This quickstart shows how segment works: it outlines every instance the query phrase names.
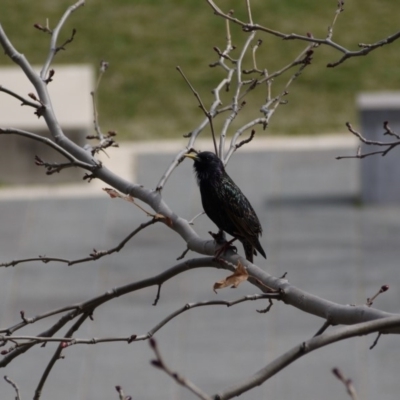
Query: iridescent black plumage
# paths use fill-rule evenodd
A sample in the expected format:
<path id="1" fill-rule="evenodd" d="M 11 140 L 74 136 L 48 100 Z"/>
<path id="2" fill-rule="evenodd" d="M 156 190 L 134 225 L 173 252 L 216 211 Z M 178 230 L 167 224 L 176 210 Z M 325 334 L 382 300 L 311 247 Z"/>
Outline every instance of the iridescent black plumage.
<path id="1" fill-rule="evenodd" d="M 256 250 L 266 259 L 266 255 L 260 243 L 258 238 L 262 233 L 262 228 L 257 216 L 249 201 L 225 171 L 223 164 L 219 158 L 213 153 L 209 152 L 202 152 L 197 154 L 186 154 L 185 156 L 194 159 L 194 168 L 200 189 L 202 202 L 204 210 L 207 215 L 217 226 L 221 230 L 236 238 L 242 242 L 247 260 L 253 263 L 253 255 L 257 255 Z"/>

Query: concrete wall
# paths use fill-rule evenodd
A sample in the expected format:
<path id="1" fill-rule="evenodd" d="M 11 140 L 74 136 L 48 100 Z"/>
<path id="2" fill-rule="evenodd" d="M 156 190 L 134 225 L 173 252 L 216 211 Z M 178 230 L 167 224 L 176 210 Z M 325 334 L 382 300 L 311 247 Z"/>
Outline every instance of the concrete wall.
<path id="1" fill-rule="evenodd" d="M 85 136 L 92 131 L 93 119 L 92 102 L 90 94 L 94 87 L 94 75 L 93 68 L 88 65 L 72 65 L 68 66 L 54 65 L 55 74 L 53 80 L 48 87 L 57 118 L 66 135 L 75 142 L 82 145 L 85 141 Z M 47 162 L 66 161 L 63 157 L 47 146 L 36 141 L 13 135 L 0 135 L 0 184 L 50 183 L 54 178 L 45 174 L 45 169 L 35 165 L 33 158 L 37 155 Z M 38 118 L 34 113 L 34 109 L 28 106 L 21 107 L 20 101 L 0 91 L 0 127 L 12 127 L 26 130 L 51 138 L 43 118 Z M 20 69 L 16 67 L 1 67 L 0 72 L 0 85 L 28 99 L 28 93 L 36 93 L 32 85 Z M 57 174 L 57 182 L 64 182 L 75 181 L 82 176 L 82 171 L 72 168 Z M 35 68 L 39 73 L 40 67 Z"/>
<path id="2" fill-rule="evenodd" d="M 367 157 L 361 160 L 361 198 L 364 203 L 400 203 L 400 187 L 399 183 L 400 169 L 400 161 L 397 148 L 384 157 L 377 155 Z M 397 140 L 395 137 L 389 135 L 383 136 L 384 130 L 383 125 L 384 121 L 389 121 L 389 124 L 393 131 L 400 133 L 400 92 L 381 92 L 379 93 L 361 93 L 357 99 L 357 103 L 360 117 L 361 131 L 364 137 L 372 141 L 391 142 Z M 385 150 L 385 147 L 374 146 L 362 144 L 362 154 L 374 151 Z"/>

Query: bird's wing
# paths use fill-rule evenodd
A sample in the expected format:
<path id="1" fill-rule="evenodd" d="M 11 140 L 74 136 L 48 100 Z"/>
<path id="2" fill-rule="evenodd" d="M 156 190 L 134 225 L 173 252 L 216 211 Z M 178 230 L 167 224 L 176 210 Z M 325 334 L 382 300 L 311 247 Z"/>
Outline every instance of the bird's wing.
<path id="1" fill-rule="evenodd" d="M 257 238 L 262 232 L 262 228 L 257 216 L 249 201 L 235 184 L 228 176 L 224 182 L 222 194 L 224 196 L 226 207 L 226 211 L 237 230 L 239 235 L 253 242 L 250 238 Z"/>
<path id="2" fill-rule="evenodd" d="M 231 210 L 226 210 L 231 219 L 237 229 L 238 236 L 248 239 L 252 238 L 256 238 L 262 234 L 262 229 L 258 221 L 253 218 L 250 219 L 243 216 L 237 214 Z M 249 241 L 252 242 L 252 240 Z"/>

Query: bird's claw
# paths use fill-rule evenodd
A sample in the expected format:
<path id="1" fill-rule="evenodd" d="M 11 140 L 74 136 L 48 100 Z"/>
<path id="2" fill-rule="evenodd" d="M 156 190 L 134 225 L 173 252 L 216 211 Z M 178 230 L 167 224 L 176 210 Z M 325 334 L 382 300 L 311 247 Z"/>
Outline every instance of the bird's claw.
<path id="1" fill-rule="evenodd" d="M 235 238 L 227 242 L 226 241 L 222 244 L 220 248 L 218 248 L 214 256 L 214 259 L 217 260 L 219 259 L 221 255 L 226 253 L 229 250 L 234 251 L 232 252 L 237 253 L 237 247 L 232 245 L 232 243 L 237 239 Z"/>

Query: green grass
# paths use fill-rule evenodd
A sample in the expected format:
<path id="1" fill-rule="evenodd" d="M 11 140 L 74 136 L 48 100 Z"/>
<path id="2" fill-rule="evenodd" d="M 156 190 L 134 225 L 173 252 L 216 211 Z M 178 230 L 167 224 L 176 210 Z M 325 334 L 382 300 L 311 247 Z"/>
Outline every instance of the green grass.
<path id="1" fill-rule="evenodd" d="M 180 1 L 176 0 L 89 0 L 86 5 L 70 17 L 61 34 L 60 42 L 69 37 L 72 27 L 77 29 L 75 40 L 56 56 L 56 63 L 91 63 L 96 66 L 102 58 L 110 62 L 110 68 L 101 83 L 99 110 L 103 130 L 116 129 L 124 138 L 153 139 L 159 137 L 180 137 L 195 127 L 203 117 L 196 100 L 176 70 L 180 65 L 207 105 L 212 99 L 210 91 L 224 75 L 218 68 L 209 69 L 208 64 L 216 60 L 214 45 L 223 48 L 225 44 L 225 25 L 222 19 L 214 15 L 205 1 L 193 0 Z M 313 63 L 290 88 L 287 105 L 280 107 L 274 116 L 266 133 L 278 134 L 319 133 L 345 131 L 344 125 L 346 121 L 356 122 L 355 96 L 359 91 L 382 90 L 395 90 L 400 88 L 398 65 L 400 61 L 400 41 L 376 50 L 366 57 L 354 58 L 335 68 L 326 68 L 326 64 L 339 58 L 340 54 L 328 48 L 320 48 L 316 51 Z M 0 21 L 15 46 L 33 63 L 43 63 L 49 44 L 49 36 L 33 28 L 34 23 L 45 24 L 47 17 L 53 27 L 72 0 L 3 0 Z M 324 37 L 335 12 L 336 1 L 304 0 L 252 0 L 254 21 L 280 31 L 304 34 L 311 31 L 315 37 Z M 358 42 L 371 43 L 399 30 L 397 17 L 400 7 L 394 0 L 354 0 L 345 4 L 345 12 L 340 15 L 334 31 L 334 40 L 352 49 L 357 49 Z M 291 61 L 304 47 L 304 42 L 286 41 L 261 33 L 257 34 L 264 41 L 258 54 L 258 64 L 271 72 Z M 247 105 L 235 122 L 234 127 L 260 115 L 258 109 L 266 93 L 259 90 L 252 93 Z M 217 4 L 226 11 L 235 7 L 235 16 L 245 18 L 245 2 L 217 0 Z M 239 49 L 246 37 L 239 27 L 232 26 L 233 41 Z M 290 74 L 274 81 L 273 94 L 277 94 Z M 0 65 L 10 65 L 11 61 L 1 54 Z"/>

